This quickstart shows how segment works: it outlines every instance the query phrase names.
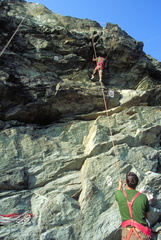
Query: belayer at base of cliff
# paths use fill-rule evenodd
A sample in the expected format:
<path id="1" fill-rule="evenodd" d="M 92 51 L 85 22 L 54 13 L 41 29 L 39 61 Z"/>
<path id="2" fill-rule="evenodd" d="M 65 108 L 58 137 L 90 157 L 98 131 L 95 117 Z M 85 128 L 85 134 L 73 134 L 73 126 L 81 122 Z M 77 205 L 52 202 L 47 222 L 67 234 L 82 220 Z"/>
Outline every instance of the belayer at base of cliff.
<path id="1" fill-rule="evenodd" d="M 122 240 L 147 240 L 151 239 L 151 230 L 148 226 L 146 219 L 148 219 L 149 215 L 150 209 L 149 203 L 146 195 L 135 190 L 136 187 L 138 183 L 138 178 L 136 174 L 132 172 L 130 172 L 126 174 L 126 189 L 122 190 L 123 181 L 119 181 L 119 184 L 118 189 L 115 193 L 115 198 L 118 203 L 120 213 L 122 221 L 122 225 L 121 223 L 122 229 Z"/>

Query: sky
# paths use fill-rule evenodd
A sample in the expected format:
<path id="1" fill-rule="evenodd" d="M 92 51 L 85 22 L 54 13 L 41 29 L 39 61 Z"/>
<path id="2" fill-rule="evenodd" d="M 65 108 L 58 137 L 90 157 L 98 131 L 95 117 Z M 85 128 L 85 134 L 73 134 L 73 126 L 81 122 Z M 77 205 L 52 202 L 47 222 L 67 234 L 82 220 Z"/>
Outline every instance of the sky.
<path id="1" fill-rule="evenodd" d="M 138 41 L 143 41 L 144 45 L 143 51 L 147 54 L 151 56 L 161 62 L 161 24 L 161 0 L 28 0 L 27 2 L 39 3 L 45 6 L 53 12 L 65 16 L 69 16 L 78 18 L 83 19 L 87 18 L 91 20 L 97 21 L 103 28 L 107 22 L 119 25 L 120 28 L 126 32 L 132 37 Z"/>

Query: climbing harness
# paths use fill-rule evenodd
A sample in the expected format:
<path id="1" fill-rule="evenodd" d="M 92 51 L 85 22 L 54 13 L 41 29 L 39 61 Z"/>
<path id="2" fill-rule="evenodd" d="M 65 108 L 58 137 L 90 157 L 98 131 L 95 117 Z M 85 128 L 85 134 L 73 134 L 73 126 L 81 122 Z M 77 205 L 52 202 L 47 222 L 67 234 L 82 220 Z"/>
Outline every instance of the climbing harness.
<path id="1" fill-rule="evenodd" d="M 127 237 L 126 240 L 130 240 L 130 238 L 133 232 L 136 236 L 138 240 L 142 240 L 141 239 L 136 229 L 140 230 L 141 232 L 150 237 L 151 237 L 151 229 L 133 220 L 133 211 L 132 207 L 134 202 L 136 199 L 140 194 L 140 192 L 137 192 L 136 194 L 130 202 L 128 199 L 128 197 L 125 191 L 122 191 L 124 195 L 127 200 L 128 207 L 130 216 L 131 219 L 129 220 L 123 221 L 121 225 L 123 227 L 121 228 L 126 228 L 127 226 L 131 226 L 131 228 L 130 229 Z"/>

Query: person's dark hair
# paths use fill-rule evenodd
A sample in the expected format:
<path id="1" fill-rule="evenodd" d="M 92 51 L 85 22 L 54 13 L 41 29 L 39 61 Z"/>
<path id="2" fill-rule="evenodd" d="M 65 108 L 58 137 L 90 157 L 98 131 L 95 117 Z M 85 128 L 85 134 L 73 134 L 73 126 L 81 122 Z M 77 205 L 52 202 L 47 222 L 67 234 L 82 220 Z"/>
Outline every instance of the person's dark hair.
<path id="1" fill-rule="evenodd" d="M 129 187 L 133 189 L 135 189 L 137 185 L 139 180 L 136 174 L 132 172 L 130 172 L 126 174 L 126 182 Z"/>

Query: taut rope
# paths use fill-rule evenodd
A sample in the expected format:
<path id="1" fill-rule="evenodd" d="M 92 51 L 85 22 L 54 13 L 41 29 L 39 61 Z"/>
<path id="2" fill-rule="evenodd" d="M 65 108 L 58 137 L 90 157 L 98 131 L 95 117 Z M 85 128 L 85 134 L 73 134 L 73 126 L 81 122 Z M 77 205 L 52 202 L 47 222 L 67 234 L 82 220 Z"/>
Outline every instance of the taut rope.
<path id="1" fill-rule="evenodd" d="M 103 100 L 106 113 L 107 118 L 108 120 L 110 132 L 110 136 L 112 137 L 110 138 L 113 138 L 113 135 L 112 129 L 110 123 L 110 118 L 108 113 L 108 109 L 105 95 L 104 88 L 101 80 L 100 82 L 101 88 Z M 114 150 L 114 154 L 116 159 L 117 170 L 119 175 L 120 180 L 121 180 L 120 171 L 120 167 L 118 158 L 116 148 L 114 141 L 115 140 L 112 139 L 112 145 Z M 92 39 L 92 43 L 94 52 L 95 58 L 97 58 L 96 47 L 95 49 L 94 43 L 93 36 Z M 111 47 L 109 51 L 107 54 L 106 58 L 107 58 L 111 50 Z"/>
<path id="2" fill-rule="evenodd" d="M 4 52 L 7 48 L 16 34 L 24 21 L 28 14 L 27 12 L 25 16 L 23 19 L 22 19 L 17 28 L 9 40 L 5 46 L 2 50 L 0 54 L 0 58 L 2 56 Z"/>

